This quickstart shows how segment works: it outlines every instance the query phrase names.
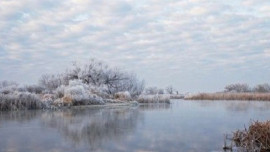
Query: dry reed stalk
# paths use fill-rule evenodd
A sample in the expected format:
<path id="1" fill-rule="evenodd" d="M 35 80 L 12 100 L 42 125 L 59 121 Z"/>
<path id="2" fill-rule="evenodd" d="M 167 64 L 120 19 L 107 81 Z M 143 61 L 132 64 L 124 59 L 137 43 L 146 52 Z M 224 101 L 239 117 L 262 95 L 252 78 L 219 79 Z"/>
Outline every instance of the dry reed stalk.
<path id="1" fill-rule="evenodd" d="M 248 151 L 256 151 L 265 152 L 270 151 L 270 121 L 262 122 L 254 121 L 256 122 L 251 123 L 251 124 L 247 130 L 246 128 L 243 130 L 239 130 L 233 133 L 233 141 L 234 141 L 236 146 L 239 147 L 245 148 Z"/>

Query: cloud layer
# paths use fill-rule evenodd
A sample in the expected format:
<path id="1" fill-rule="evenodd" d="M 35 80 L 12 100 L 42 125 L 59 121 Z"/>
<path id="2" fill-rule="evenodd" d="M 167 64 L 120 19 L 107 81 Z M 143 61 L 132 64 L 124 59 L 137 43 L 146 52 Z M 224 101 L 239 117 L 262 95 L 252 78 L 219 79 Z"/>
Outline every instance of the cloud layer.
<path id="1" fill-rule="evenodd" d="M 222 89 L 225 84 L 237 82 L 246 82 L 252 84 L 260 83 L 269 81 L 270 75 L 270 10 L 270 1 L 260 0 L 239 0 L 217 1 L 195 0 L 169 0 L 165 1 L 147 0 L 116 0 L 112 1 L 98 0 L 68 0 L 64 1 L 42 0 L 38 1 L 30 0 L 0 0 L 0 80 L 4 79 L 20 81 L 24 83 L 35 83 L 42 73 L 57 73 L 62 71 L 69 65 L 71 61 L 78 60 L 83 62 L 90 58 L 96 58 L 114 66 L 119 66 L 130 71 L 134 71 L 140 77 L 145 79 L 148 85 L 153 85 L 164 87 L 171 84 L 181 91 L 212 91 Z"/>

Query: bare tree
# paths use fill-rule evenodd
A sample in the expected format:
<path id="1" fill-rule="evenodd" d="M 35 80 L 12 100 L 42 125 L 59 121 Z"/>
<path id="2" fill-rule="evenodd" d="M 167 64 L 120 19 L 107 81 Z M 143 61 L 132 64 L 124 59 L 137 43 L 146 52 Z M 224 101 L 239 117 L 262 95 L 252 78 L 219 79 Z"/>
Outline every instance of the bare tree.
<path id="1" fill-rule="evenodd" d="M 250 92 L 251 89 L 250 89 L 249 85 L 245 84 L 235 83 L 237 84 L 231 84 L 226 86 L 225 88 L 225 92 L 238 92 L 236 93 L 245 92 Z"/>
<path id="2" fill-rule="evenodd" d="M 265 93 L 270 92 L 270 85 L 267 83 L 263 83 L 265 84 L 258 84 L 258 85 L 254 87 L 253 91 L 256 92 Z"/>
<path id="3" fill-rule="evenodd" d="M 3 88 L 5 88 L 11 86 L 18 86 L 18 83 L 11 81 L 0 81 L 0 89 Z"/>
<path id="4" fill-rule="evenodd" d="M 168 86 L 166 89 L 166 92 L 169 94 L 173 94 L 174 90 L 172 86 Z"/>
<path id="5" fill-rule="evenodd" d="M 60 86 L 64 84 L 63 77 L 62 75 L 51 75 L 45 74 L 44 76 L 43 74 L 39 81 L 39 85 L 42 87 L 46 88 L 48 91 L 52 91 L 59 87 Z"/>

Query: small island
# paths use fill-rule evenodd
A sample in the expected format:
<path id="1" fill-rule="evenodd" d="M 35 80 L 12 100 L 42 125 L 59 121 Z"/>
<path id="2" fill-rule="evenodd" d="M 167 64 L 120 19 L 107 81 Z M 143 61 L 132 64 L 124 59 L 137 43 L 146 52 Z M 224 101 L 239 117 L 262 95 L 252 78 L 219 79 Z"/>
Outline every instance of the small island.
<path id="1" fill-rule="evenodd" d="M 38 83 L 39 84 L 22 86 L 15 82 L 5 81 L 0 82 L 0 111 L 13 110 L 49 109 L 55 109 L 74 106 L 93 105 L 133 105 L 138 103 L 170 103 L 170 98 L 183 98 L 183 96 L 177 94 L 173 95 L 173 89 L 170 85 L 166 90 L 166 94 L 164 89 L 159 89 L 156 87 L 145 88 L 144 80 L 140 80 L 135 74 L 123 71 L 118 68 L 112 68 L 100 61 L 91 58 L 87 64 L 79 64 L 74 62 L 71 67 L 67 69 L 64 73 L 54 74 L 49 75 L 49 74 L 42 75 Z"/>

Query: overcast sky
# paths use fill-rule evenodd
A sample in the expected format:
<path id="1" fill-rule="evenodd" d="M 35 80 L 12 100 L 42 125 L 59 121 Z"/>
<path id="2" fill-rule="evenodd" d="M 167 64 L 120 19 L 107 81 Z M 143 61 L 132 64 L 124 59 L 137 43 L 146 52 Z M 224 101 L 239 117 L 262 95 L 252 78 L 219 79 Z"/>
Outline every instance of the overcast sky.
<path id="1" fill-rule="evenodd" d="M 29 0 L 0 0 L 0 80 L 14 80 L 24 84 L 37 82 L 39 77 L 45 73 L 58 73 L 63 71 L 74 61 L 84 62 L 90 58 L 94 58 L 104 61 L 112 66 L 117 66 L 127 70 L 132 71 L 145 80 L 148 86 L 164 87 L 171 84 L 181 92 L 209 92 L 222 90 L 225 85 L 230 83 L 243 82 L 253 85 L 259 83 L 270 82 L 270 0 L 140 0 Z"/>

